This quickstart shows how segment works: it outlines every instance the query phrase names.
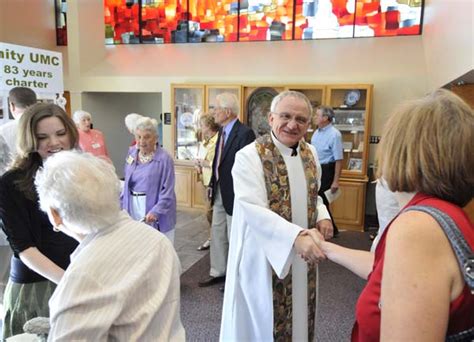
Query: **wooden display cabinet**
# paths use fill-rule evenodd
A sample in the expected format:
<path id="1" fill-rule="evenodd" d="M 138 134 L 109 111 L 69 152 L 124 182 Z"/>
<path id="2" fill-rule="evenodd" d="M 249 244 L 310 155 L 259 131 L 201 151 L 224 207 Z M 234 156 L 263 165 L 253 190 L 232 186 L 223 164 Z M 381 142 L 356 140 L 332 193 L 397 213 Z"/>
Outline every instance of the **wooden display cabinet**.
<path id="1" fill-rule="evenodd" d="M 178 85 L 173 84 L 171 87 L 171 101 L 173 114 L 172 117 L 173 131 L 172 138 L 174 143 L 175 171 L 175 189 L 178 207 L 183 208 L 205 209 L 205 188 L 198 179 L 198 175 L 194 167 L 194 160 L 197 158 L 202 140 L 201 131 L 199 120 L 202 114 L 213 112 L 215 105 L 215 99 L 217 95 L 226 92 L 234 93 L 237 96 L 240 108 L 239 115 L 241 121 L 243 117 L 242 106 L 242 89 L 240 85 L 220 85 L 188 84 Z"/>
<path id="2" fill-rule="evenodd" d="M 205 107 L 205 85 L 172 85 L 171 94 L 171 101 L 173 108 L 172 124 L 173 123 L 172 137 L 174 144 L 174 156 L 176 160 L 192 160 L 196 158 L 198 154 L 199 144 L 199 118 Z"/>
<path id="3" fill-rule="evenodd" d="M 340 185 L 342 192 L 341 197 L 331 205 L 333 217 L 339 227 L 346 229 L 364 231 L 365 198 L 367 183 L 368 159 L 372 95 L 372 85 L 356 84 L 354 85 L 328 85 L 326 93 L 326 105 L 331 106 L 335 113 L 334 126 L 342 133 L 343 147 L 343 161 Z"/>

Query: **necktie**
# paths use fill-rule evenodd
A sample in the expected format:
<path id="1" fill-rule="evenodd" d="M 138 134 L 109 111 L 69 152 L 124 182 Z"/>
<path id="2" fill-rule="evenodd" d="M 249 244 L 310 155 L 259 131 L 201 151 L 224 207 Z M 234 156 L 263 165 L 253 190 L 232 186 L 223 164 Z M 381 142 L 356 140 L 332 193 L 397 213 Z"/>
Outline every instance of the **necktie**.
<path id="1" fill-rule="evenodd" d="M 215 177 L 217 182 L 219 178 L 219 168 L 222 158 L 225 142 L 225 131 L 223 130 L 220 138 L 217 153 L 217 160 L 216 158 L 217 164 L 215 170 L 216 177 Z"/>
<path id="2" fill-rule="evenodd" d="M 291 156 L 297 156 L 297 150 L 298 144 L 295 145 L 291 147 L 292 151 Z"/>

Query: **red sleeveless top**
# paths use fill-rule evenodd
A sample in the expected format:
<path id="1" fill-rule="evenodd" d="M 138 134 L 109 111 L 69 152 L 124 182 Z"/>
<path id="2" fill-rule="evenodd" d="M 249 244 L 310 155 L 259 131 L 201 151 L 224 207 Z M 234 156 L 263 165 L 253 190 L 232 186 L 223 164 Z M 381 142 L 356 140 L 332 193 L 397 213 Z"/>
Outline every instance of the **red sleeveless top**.
<path id="1" fill-rule="evenodd" d="M 380 341 L 381 312 L 379 306 L 384 259 L 386 238 L 387 232 L 390 228 L 391 223 L 385 231 L 376 249 L 373 269 L 371 273 L 368 277 L 368 281 L 359 298 L 356 305 L 356 321 L 353 328 L 352 335 L 352 341 Z M 471 248 L 474 249 L 474 226 L 465 213 L 460 207 L 440 199 L 422 194 L 416 194 L 405 208 L 416 205 L 425 205 L 434 207 L 441 210 L 452 218 L 456 223 L 465 239 Z M 466 284 L 464 288 L 458 297 L 450 303 L 449 319 L 447 335 L 458 333 L 474 326 L 474 296 Z"/>

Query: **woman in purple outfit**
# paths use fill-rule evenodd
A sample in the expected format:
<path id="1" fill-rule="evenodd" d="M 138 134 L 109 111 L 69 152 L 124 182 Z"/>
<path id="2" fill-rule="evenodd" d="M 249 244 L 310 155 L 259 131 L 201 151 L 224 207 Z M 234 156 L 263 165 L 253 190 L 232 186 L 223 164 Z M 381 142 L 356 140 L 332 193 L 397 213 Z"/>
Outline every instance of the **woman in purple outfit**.
<path id="1" fill-rule="evenodd" d="M 134 220 L 142 220 L 162 233 L 174 242 L 176 218 L 176 198 L 174 189 L 175 185 L 174 165 L 173 160 L 167 152 L 158 146 L 157 121 L 148 117 L 143 117 L 137 123 L 135 130 L 136 145 L 130 147 L 125 164 L 125 178 L 123 191 L 121 195 L 121 205 L 130 215 Z"/>

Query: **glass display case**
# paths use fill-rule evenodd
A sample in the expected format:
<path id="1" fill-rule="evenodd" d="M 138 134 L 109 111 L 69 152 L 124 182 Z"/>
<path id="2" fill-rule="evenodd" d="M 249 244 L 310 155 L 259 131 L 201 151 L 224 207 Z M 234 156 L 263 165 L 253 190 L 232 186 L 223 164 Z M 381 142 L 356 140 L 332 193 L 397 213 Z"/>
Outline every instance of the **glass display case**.
<path id="1" fill-rule="evenodd" d="M 237 97 L 239 104 L 239 111 L 238 116 L 241 121 L 242 119 L 242 109 L 241 98 L 241 86 L 237 85 L 233 86 L 234 85 L 211 85 L 206 87 L 206 112 L 211 114 L 216 106 L 216 97 L 220 94 L 225 93 L 229 93 L 233 94 Z"/>
<path id="2" fill-rule="evenodd" d="M 343 141 L 343 177 L 355 177 L 366 178 L 367 174 L 368 141 L 370 130 L 370 122 L 369 117 L 370 111 L 371 85 L 361 85 L 349 86 L 339 85 L 337 86 L 328 86 L 326 103 L 333 108 L 335 115 L 333 123 L 335 127 L 341 132 Z"/>
<path id="3" fill-rule="evenodd" d="M 200 129 L 199 124 L 199 120 L 204 108 L 204 86 L 194 85 L 187 86 L 181 85 L 179 86 L 172 86 L 172 102 L 173 106 L 175 127 L 174 131 L 175 153 L 175 158 L 179 160 L 192 160 L 196 158 L 198 154 Z"/>

